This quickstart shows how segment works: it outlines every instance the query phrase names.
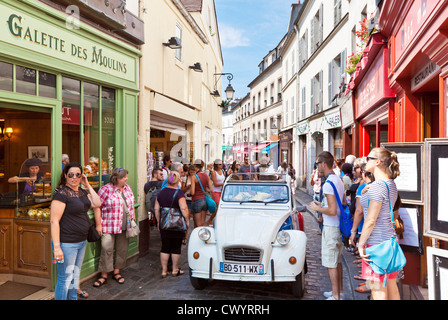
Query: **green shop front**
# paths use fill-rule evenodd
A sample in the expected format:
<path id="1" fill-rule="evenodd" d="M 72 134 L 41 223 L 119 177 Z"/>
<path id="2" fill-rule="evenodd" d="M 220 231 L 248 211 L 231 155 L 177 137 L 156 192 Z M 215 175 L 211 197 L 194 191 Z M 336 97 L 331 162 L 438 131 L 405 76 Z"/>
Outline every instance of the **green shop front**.
<path id="1" fill-rule="evenodd" d="M 112 168 L 119 167 L 130 169 L 128 182 L 137 196 L 137 159 L 138 63 L 141 51 L 82 22 L 76 25 L 71 25 L 66 14 L 55 10 L 37 1 L 22 0 L 6 3 L 0 0 L 0 218 L 0 281 L 18 282 L 54 288 L 57 275 L 52 259 L 49 213 L 52 192 L 58 184 L 62 170 L 62 155 L 67 154 L 70 160 L 81 163 L 92 186 L 97 190 L 108 181 Z M 100 252 L 100 242 L 87 244 L 86 254 L 81 273 L 81 279 L 97 271 Z M 31 174 L 31 166 L 25 161 L 30 158 L 38 158 L 40 179 L 34 182 L 23 178 Z M 138 252 L 137 238 L 131 240 L 128 257 L 136 256 Z"/>

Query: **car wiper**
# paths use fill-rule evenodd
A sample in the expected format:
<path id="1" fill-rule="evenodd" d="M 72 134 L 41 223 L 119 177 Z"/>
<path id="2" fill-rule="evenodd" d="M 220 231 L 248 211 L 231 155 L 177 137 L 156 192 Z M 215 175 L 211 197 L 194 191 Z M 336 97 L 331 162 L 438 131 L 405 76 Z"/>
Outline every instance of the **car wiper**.
<path id="1" fill-rule="evenodd" d="M 282 201 L 286 201 L 289 199 L 274 199 L 276 200 L 273 200 L 269 201 L 265 202 L 264 201 L 265 205 L 269 203 L 273 203 Z"/>
<path id="2" fill-rule="evenodd" d="M 259 200 L 248 200 L 246 201 L 241 201 L 240 204 L 245 203 L 263 203 L 263 201 Z"/>

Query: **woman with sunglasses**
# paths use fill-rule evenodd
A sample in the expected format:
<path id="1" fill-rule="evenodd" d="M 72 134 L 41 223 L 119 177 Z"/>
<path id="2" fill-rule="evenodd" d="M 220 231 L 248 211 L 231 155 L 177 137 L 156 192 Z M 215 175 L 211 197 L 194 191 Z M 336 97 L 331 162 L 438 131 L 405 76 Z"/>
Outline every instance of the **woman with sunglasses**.
<path id="1" fill-rule="evenodd" d="M 362 278 L 366 279 L 367 285 L 371 290 L 373 300 L 399 300 L 400 297 L 396 280 L 397 276 L 397 272 L 387 274 L 387 284 L 384 288 L 383 283 L 385 275 L 381 275 L 375 274 L 369 264 L 369 256 L 365 254 L 365 248 L 371 246 L 378 244 L 389 239 L 396 234 L 392 224 L 389 201 L 393 207 L 398 197 L 398 191 L 394 180 L 400 173 L 396 154 L 384 148 L 373 148 L 367 157 L 366 172 L 373 173 L 375 182 L 371 183 L 368 191 L 362 194 L 360 202 L 364 212 L 364 223 L 358 245 L 359 254 L 363 261 L 362 266 Z"/>
<path id="2" fill-rule="evenodd" d="M 72 162 L 68 164 L 64 167 L 58 187 L 55 190 L 51 204 L 51 231 L 53 251 L 58 273 L 57 282 L 55 289 L 55 300 L 77 300 L 77 292 L 81 267 L 84 257 L 87 237 L 89 228 L 91 224 L 89 217 L 87 213 L 91 207 L 96 208 L 100 206 L 101 202 L 97 194 L 88 182 L 87 178 L 82 172 L 81 164 Z"/>

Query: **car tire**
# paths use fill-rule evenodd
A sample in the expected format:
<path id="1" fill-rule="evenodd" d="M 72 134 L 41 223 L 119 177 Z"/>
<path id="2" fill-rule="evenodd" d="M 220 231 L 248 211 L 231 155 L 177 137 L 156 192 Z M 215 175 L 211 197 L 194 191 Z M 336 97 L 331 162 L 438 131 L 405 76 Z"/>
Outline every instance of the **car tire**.
<path id="1" fill-rule="evenodd" d="M 192 274 L 192 270 L 190 267 L 190 280 L 191 284 L 194 288 L 194 289 L 198 290 L 202 290 L 207 287 L 208 283 L 208 281 L 207 279 L 197 278 L 193 277 Z"/>
<path id="2" fill-rule="evenodd" d="M 292 292 L 293 296 L 298 298 L 302 298 L 305 292 L 305 282 L 304 273 L 303 271 L 298 275 L 296 277 L 296 281 L 292 283 Z"/>

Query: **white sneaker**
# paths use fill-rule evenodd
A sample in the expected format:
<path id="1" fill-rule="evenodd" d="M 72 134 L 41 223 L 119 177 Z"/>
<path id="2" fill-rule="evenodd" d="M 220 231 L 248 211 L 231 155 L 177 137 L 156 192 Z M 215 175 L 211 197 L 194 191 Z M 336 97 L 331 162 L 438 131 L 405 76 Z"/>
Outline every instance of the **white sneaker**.
<path id="1" fill-rule="evenodd" d="M 327 291 L 329 292 L 325 292 L 323 293 L 324 297 L 329 298 L 334 298 L 332 299 L 328 299 L 331 300 L 335 300 L 335 299 L 332 294 L 332 291 Z M 344 298 L 344 294 L 342 293 L 340 293 L 340 300 L 343 300 Z"/>

